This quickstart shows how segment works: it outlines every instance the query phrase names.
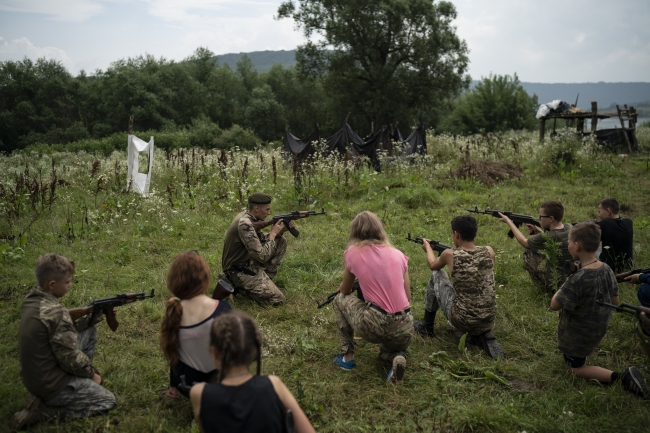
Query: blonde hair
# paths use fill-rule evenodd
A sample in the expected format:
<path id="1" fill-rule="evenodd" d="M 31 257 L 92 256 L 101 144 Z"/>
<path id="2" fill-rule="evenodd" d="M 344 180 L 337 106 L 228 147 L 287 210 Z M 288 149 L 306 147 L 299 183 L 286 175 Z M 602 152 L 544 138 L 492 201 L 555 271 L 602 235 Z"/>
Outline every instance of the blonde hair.
<path id="1" fill-rule="evenodd" d="M 57 282 L 75 273 L 75 263 L 63 256 L 51 253 L 39 256 L 34 270 L 36 279 L 40 288 L 44 288 L 50 280 L 58 281 Z"/>
<path id="2" fill-rule="evenodd" d="M 368 211 L 367 211 L 363 211 L 356 215 L 352 222 L 349 235 L 348 246 L 380 245 L 391 246 L 392 245 L 380 219 L 373 213 Z"/>

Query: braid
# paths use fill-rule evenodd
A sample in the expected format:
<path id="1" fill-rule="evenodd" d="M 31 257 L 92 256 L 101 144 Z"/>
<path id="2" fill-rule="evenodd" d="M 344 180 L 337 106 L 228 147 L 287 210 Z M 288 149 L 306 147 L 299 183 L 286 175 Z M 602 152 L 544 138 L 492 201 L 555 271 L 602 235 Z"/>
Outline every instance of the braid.
<path id="1" fill-rule="evenodd" d="M 221 315 L 214 319 L 211 331 L 210 342 L 211 346 L 215 348 L 220 360 L 221 366 L 219 374 L 219 382 L 221 382 L 226 374 L 232 367 L 239 366 L 247 366 L 256 361 L 257 363 L 257 375 L 261 375 L 261 336 L 253 318 L 243 313 L 234 310 Z"/>

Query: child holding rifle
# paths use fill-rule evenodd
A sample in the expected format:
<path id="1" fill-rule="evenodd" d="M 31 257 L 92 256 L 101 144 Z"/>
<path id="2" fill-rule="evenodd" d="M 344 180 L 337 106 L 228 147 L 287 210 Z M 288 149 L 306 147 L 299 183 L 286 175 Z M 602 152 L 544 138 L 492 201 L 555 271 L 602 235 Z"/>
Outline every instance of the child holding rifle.
<path id="1" fill-rule="evenodd" d="M 216 318 L 211 326 L 210 351 L 214 364 L 219 372 L 217 383 L 198 383 L 191 388 L 190 397 L 195 418 L 202 432 L 212 432 L 281 433 L 286 431 L 293 432 L 290 426 L 295 424 L 295 433 L 311 433 L 315 431 L 294 397 L 278 376 L 261 376 L 261 335 L 252 317 L 240 312 L 233 311 Z M 257 365 L 257 375 L 250 374 L 250 366 L 255 361 Z M 291 410 L 291 415 L 287 415 L 287 410 Z"/>
<path id="2" fill-rule="evenodd" d="M 343 280 L 338 289 L 340 294 L 334 298 L 333 307 L 341 345 L 341 351 L 334 359 L 334 364 L 345 370 L 350 370 L 356 366 L 354 359 L 354 334 L 356 333 L 365 340 L 380 345 L 380 358 L 393 364 L 385 381 L 403 383 L 406 361 L 405 352 L 411 342 L 413 330 L 413 318 L 410 312 L 410 284 L 408 272 L 408 257 L 392 246 L 380 220 L 375 214 L 365 211 L 360 213 L 354 218 L 350 230 L 348 248 L 344 253 L 346 265 L 344 271 Z M 351 295 L 356 277 L 365 300 Z"/>
<path id="3" fill-rule="evenodd" d="M 12 427 L 17 430 L 47 419 L 57 417 L 61 419 L 87 417 L 105 413 L 116 406 L 115 396 L 102 386 L 102 379 L 92 362 L 97 341 L 97 330 L 94 325 L 104 318 L 103 314 L 96 315 L 92 324 L 88 315 L 73 322 L 68 311 L 59 301 L 70 289 L 75 267 L 74 261 L 55 254 L 46 254 L 39 257 L 34 271 L 38 285 L 24 299 L 21 308 L 21 317 L 18 337 L 22 379 L 25 386 L 30 393 L 26 400 L 24 409 L 14 415 L 12 419 Z"/>
<path id="4" fill-rule="evenodd" d="M 469 334 L 468 342 L 481 348 L 494 359 L 503 358 L 504 353 L 492 331 L 496 315 L 496 297 L 494 287 L 494 269 L 495 253 L 490 246 L 475 246 L 474 241 L 478 229 L 476 219 L 470 215 L 461 215 L 454 218 L 451 222 L 452 235 L 455 248 L 446 249 L 436 258 L 429 241 L 425 238 L 422 247 L 427 254 L 427 260 L 432 273 L 425 293 L 425 313 L 424 320 L 415 322 L 415 331 L 424 336 L 434 336 L 435 313 L 440 309 L 446 317 L 451 328 L 460 332 Z M 446 265 L 449 269 L 453 283 L 443 269 Z"/>
<path id="5" fill-rule="evenodd" d="M 172 400 L 182 394 L 188 397 L 188 392 L 178 387 L 181 382 L 181 376 L 185 376 L 186 384 L 191 385 L 195 382 L 204 382 L 213 379 L 217 374 L 209 351 L 210 331 L 212 323 L 217 316 L 232 309 L 228 303 L 210 298 L 206 294 L 210 286 L 210 269 L 206 261 L 195 250 L 178 255 L 172 262 L 167 277 L 167 287 L 174 296 L 168 300 L 165 315 L 161 324 L 160 345 L 164 355 L 170 366 L 170 387 L 160 395 L 165 399 Z"/>
<path id="6" fill-rule="evenodd" d="M 627 218 L 622 218 L 619 216 L 620 204 L 616 198 L 611 197 L 602 200 L 597 207 L 599 219 L 597 223 L 601 229 L 601 233 L 602 251 L 599 257 L 600 260 L 608 265 L 614 272 L 618 274 L 630 269 L 632 265 L 633 253 L 633 223 L 631 219 Z"/>
<path id="7" fill-rule="evenodd" d="M 572 374 L 585 379 L 594 379 L 602 383 L 614 382 L 620 379 L 626 390 L 642 398 L 648 398 L 649 394 L 641 374 L 633 365 L 622 372 L 615 372 L 601 367 L 586 365 L 586 359 L 598 345 L 606 333 L 612 310 L 600 306 L 595 302 L 599 300 L 616 305 L 619 303 L 618 288 L 615 275 L 609 266 L 598 260 L 595 254 L 598 248 L 601 237 L 601 229 L 594 222 L 584 222 L 576 225 L 569 231 L 568 248 L 573 258 L 580 261 L 581 268 L 568 277 L 565 282 L 552 298 L 550 308 L 555 311 L 560 311 L 558 327 L 558 348 L 563 354 L 565 363 Z"/>

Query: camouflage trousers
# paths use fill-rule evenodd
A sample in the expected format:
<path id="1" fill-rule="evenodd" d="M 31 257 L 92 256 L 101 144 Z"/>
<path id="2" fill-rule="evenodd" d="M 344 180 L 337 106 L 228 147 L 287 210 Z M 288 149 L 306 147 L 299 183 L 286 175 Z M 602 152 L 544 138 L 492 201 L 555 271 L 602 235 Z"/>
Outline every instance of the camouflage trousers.
<path id="1" fill-rule="evenodd" d="M 435 312 L 440 309 L 449 320 L 452 307 L 455 301 L 456 297 L 455 291 L 451 282 L 447 274 L 444 270 L 433 270 L 425 293 L 425 310 L 429 312 Z"/>
<path id="2" fill-rule="evenodd" d="M 354 353 L 354 333 L 370 343 L 380 344 L 380 359 L 390 362 L 396 355 L 405 351 L 411 342 L 413 331 L 413 318 L 410 312 L 405 314 L 385 314 L 370 307 L 370 304 L 360 300 L 354 295 L 345 295 L 339 294 L 332 303 L 341 345 L 341 354 Z"/>
<path id="3" fill-rule="evenodd" d="M 103 414 L 112 409 L 116 406 L 116 400 L 114 395 L 104 387 L 96 383 L 92 379 L 86 378 L 74 377 L 62 391 L 52 399 L 45 402 L 46 406 L 56 410 L 61 418 L 68 419 L 87 417 Z M 94 356 L 95 349 L 97 341 L 97 329 L 93 326 L 78 334 L 78 348 L 83 352 L 92 360 Z"/>
<path id="4" fill-rule="evenodd" d="M 525 270 L 527 271 L 534 285 L 540 290 L 546 292 L 552 293 L 557 289 L 552 287 L 552 283 L 550 279 L 547 263 L 547 258 L 542 254 L 534 252 L 529 249 L 525 249 L 523 256 Z"/>
<path id="5" fill-rule="evenodd" d="M 261 304 L 274 306 L 281 305 L 286 301 L 286 297 L 278 288 L 272 280 L 276 275 L 286 253 L 287 243 L 283 237 L 277 237 L 275 240 L 275 248 L 273 254 L 266 263 L 262 264 L 254 261 L 250 262 L 247 267 L 257 274 L 254 276 L 247 275 L 241 272 L 228 272 L 228 278 L 236 289 L 242 294 L 252 299 Z"/>

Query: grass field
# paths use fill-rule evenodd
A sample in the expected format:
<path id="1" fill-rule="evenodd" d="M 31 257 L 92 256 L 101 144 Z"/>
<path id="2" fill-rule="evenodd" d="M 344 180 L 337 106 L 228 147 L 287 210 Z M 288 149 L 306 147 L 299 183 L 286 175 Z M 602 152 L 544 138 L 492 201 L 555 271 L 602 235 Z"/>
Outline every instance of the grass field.
<path id="1" fill-rule="evenodd" d="M 507 356 L 498 364 L 472 346 L 460 351 L 458 341 L 446 328 L 444 316 L 437 315 L 434 339 L 415 337 L 410 347 L 405 383 L 398 387 L 383 382 L 389 367 L 377 359 L 377 346 L 358 340 L 357 368 L 345 373 L 331 363 L 339 345 L 331 306 L 316 310 L 316 302 L 338 288 L 350 221 L 359 210 L 371 210 L 381 216 L 395 246 L 409 256 L 414 316 L 421 319 L 429 271 L 421 247 L 405 240 L 407 232 L 451 244 L 450 219 L 475 206 L 510 210 L 536 216 L 541 201 L 559 198 L 567 209 L 565 222 L 596 218 L 596 205 L 603 197 L 616 196 L 624 205 L 624 215 L 635 219 L 635 264 L 648 266 L 650 259 L 650 127 L 637 131 L 643 152 L 623 159 L 592 144 L 560 139 L 539 146 L 532 134 L 520 133 L 464 139 L 429 136 L 429 155 L 411 163 L 384 157 L 382 173 L 340 161 L 318 159 L 305 168 L 297 184 L 290 164 L 284 163 L 277 149 L 225 152 L 225 156 L 196 149 L 155 155 L 151 195 L 146 198 L 123 191 L 126 181 L 126 152 L 115 152 L 109 157 L 84 153 L 23 153 L 0 157 L 0 375 L 0 430 L 6 429 L 27 393 L 20 380 L 17 341 L 21 301 L 34 283 L 33 266 L 40 253 L 55 252 L 73 259 L 78 266 L 72 289 L 61 301 L 68 307 L 80 307 L 92 298 L 156 289 L 156 297 L 119 309 L 120 328 L 113 334 L 103 322 L 95 362 L 119 406 L 107 416 L 57 424 L 38 425 L 33 431 L 190 432 L 192 421 L 191 406 L 184 400 L 167 407 L 157 396 L 168 385 L 168 369 L 158 347 L 159 326 L 169 294 L 165 286 L 166 271 L 175 254 L 195 248 L 210 262 L 213 281 L 219 272 L 224 232 L 250 192 L 263 191 L 273 195 L 272 214 L 325 207 L 328 216 L 299 220 L 300 238 L 286 236 L 290 247 L 278 277 L 287 288 L 288 302 L 280 308 L 263 308 L 239 297 L 232 304 L 255 317 L 264 336 L 263 374 L 278 374 L 294 393 L 319 432 L 383 431 L 388 432 L 474 431 L 479 432 L 641 432 L 650 424 L 650 404 L 625 392 L 619 385 L 603 386 L 570 376 L 556 347 L 557 313 L 549 310 L 549 298 L 536 291 L 522 267 L 522 247 L 506 236 L 507 226 L 488 216 L 480 216 L 477 244 L 490 245 L 496 250 L 497 316 L 495 332 Z M 603 342 L 588 361 L 618 371 L 635 364 L 650 382 L 650 367 L 634 332 L 632 317 L 615 314 Z M 485 161 L 507 162 L 522 169 L 520 179 L 489 175 Z M 621 301 L 637 304 L 635 286 L 621 285 Z M 54 167 L 57 181 L 52 201 L 50 184 Z M 516 173 L 518 169 L 501 164 L 496 171 Z M 475 178 L 457 177 L 458 170 Z"/>

